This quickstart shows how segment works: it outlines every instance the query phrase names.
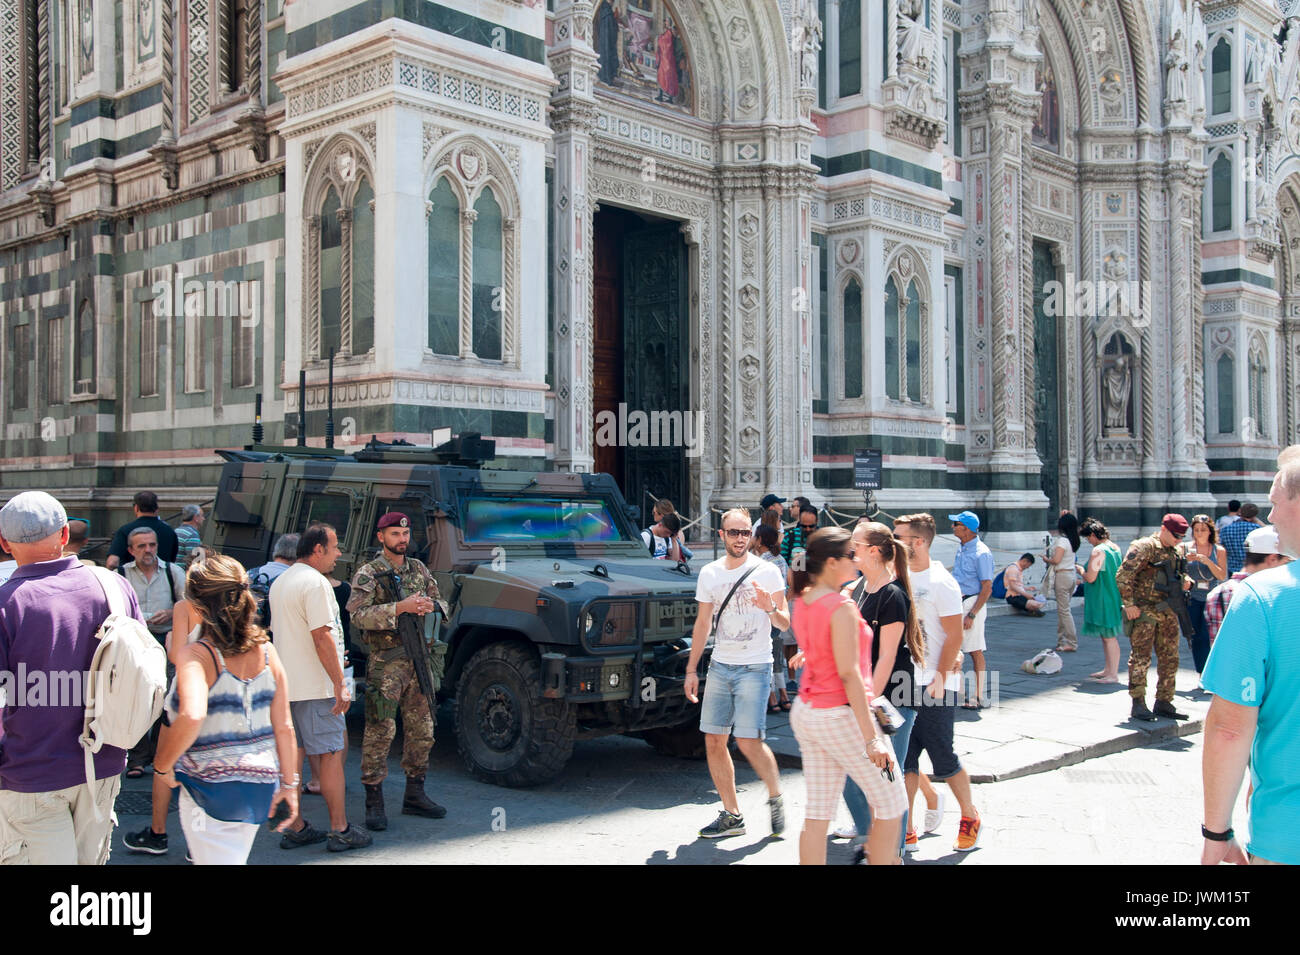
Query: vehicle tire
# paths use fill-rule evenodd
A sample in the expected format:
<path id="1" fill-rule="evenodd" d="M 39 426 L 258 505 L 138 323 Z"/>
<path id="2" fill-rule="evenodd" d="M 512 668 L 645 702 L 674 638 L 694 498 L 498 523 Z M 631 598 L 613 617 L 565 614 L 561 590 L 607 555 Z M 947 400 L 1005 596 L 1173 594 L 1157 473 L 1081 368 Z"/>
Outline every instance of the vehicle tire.
<path id="1" fill-rule="evenodd" d="M 661 755 L 689 759 L 703 759 L 706 755 L 704 734 L 699 730 L 699 716 L 697 711 L 691 719 L 674 726 L 642 731 L 639 735 Z"/>
<path id="2" fill-rule="evenodd" d="M 465 667 L 458 682 L 455 708 L 458 748 L 469 772 L 482 781 L 512 787 L 525 787 L 547 782 L 560 773 L 572 754 L 576 732 L 576 708 L 568 702 L 543 698 L 539 660 L 531 649 L 514 643 L 493 643 L 478 650 Z"/>

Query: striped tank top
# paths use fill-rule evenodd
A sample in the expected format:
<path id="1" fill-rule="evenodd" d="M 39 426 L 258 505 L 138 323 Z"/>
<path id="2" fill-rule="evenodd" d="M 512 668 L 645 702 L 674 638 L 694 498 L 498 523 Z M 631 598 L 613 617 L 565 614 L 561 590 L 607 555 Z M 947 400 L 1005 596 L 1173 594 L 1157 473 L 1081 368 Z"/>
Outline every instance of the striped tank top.
<path id="1" fill-rule="evenodd" d="M 266 819 L 280 777 L 270 710 L 278 686 L 269 665 L 269 649 L 264 649 L 264 667 L 255 677 L 243 681 L 227 670 L 222 653 L 203 639 L 199 643 L 212 654 L 220 672 L 208 691 L 207 712 L 195 741 L 176 763 L 175 776 L 205 813 L 218 820 L 256 824 Z M 177 685 L 174 679 L 165 704 L 169 720 L 174 720 L 178 711 Z"/>

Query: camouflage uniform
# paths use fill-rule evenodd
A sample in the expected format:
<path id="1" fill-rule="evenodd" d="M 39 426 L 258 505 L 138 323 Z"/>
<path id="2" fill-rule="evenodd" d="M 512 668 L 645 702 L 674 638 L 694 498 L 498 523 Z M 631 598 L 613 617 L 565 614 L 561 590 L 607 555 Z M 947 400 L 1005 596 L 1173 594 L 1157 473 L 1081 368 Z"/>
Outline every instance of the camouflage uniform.
<path id="1" fill-rule="evenodd" d="M 440 596 L 437 585 L 424 563 L 407 556 L 400 571 L 382 554 L 359 568 L 352 582 L 352 593 L 347 605 L 352 625 L 369 651 L 365 698 L 365 726 L 362 751 L 362 783 L 369 785 L 378 784 L 387 776 L 387 760 L 396 731 L 396 714 L 402 712 L 404 743 L 401 766 L 408 777 L 423 777 L 427 770 L 430 751 L 434 741 L 434 725 L 428 700 L 420 690 L 411 661 L 407 658 L 396 629 L 396 602 L 419 592 L 438 602 Z M 391 576 L 395 572 L 400 580 L 400 592 L 394 594 Z"/>
<path id="2" fill-rule="evenodd" d="M 1158 570 L 1153 564 L 1161 561 L 1178 559 L 1177 547 L 1163 547 L 1158 534 L 1135 541 L 1130 547 L 1116 578 L 1123 606 L 1136 606 L 1142 614 L 1136 619 L 1124 623 L 1129 628 L 1132 649 L 1128 665 L 1129 693 L 1133 699 L 1145 699 L 1147 676 L 1153 647 L 1156 655 L 1158 674 L 1156 700 L 1172 703 L 1175 689 L 1175 677 L 1178 669 L 1180 628 L 1178 618 L 1164 602 L 1164 595 L 1153 590 Z"/>

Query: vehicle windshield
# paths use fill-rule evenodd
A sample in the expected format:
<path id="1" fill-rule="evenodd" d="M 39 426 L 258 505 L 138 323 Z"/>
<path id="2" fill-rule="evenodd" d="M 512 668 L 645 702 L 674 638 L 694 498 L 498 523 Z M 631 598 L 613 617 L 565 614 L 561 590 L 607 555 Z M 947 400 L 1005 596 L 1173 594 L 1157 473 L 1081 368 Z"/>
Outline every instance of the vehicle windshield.
<path id="1" fill-rule="evenodd" d="M 466 504 L 463 532 L 466 543 L 523 542 L 601 542 L 630 540 L 623 533 L 604 502 L 598 499 L 577 499 L 521 496 L 515 497 L 471 497 Z"/>

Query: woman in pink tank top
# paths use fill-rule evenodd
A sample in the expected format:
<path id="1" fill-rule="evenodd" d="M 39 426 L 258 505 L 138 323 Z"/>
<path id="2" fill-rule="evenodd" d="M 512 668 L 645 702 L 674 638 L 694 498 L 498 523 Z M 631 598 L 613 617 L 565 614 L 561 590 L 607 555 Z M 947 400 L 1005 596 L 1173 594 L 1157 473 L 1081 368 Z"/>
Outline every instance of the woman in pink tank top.
<path id="1" fill-rule="evenodd" d="M 827 828 L 835 812 L 846 775 L 852 777 L 866 795 L 873 820 L 867 845 L 867 857 L 876 864 L 898 863 L 897 846 L 906 799 L 902 775 L 889 744 L 870 709 L 871 687 L 870 651 L 872 635 L 852 599 L 840 593 L 840 587 L 856 574 L 849 532 L 841 528 L 827 528 L 814 533 L 807 541 L 804 570 L 794 572 L 793 628 L 804 656 L 799 695 L 791 714 L 791 724 L 801 750 L 807 794 L 806 816 L 800 839 L 800 864 L 825 864 Z"/>

